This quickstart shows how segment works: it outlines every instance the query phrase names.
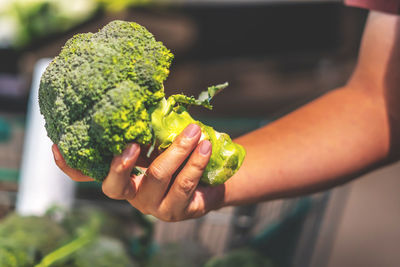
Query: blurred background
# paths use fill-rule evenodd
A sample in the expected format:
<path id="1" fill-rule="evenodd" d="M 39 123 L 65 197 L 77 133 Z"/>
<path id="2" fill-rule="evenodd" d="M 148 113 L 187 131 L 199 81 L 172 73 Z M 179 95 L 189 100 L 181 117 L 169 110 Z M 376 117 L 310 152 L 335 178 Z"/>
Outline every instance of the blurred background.
<path id="1" fill-rule="evenodd" d="M 196 95 L 208 86 L 228 81 L 230 85 L 222 97 L 215 97 L 213 110 L 193 109 L 194 117 L 235 137 L 265 125 L 326 92 L 345 84 L 353 69 L 367 12 L 359 9 L 345 7 L 341 1 L 315 0 L 201 0 L 0 0 L 0 266 L 31 266 L 47 256 L 56 260 L 52 266 L 116 266 L 114 259 L 121 259 L 121 266 L 236 266 L 245 266 L 243 261 L 248 261 L 251 266 L 330 266 L 400 266 L 398 246 L 400 239 L 400 193 L 399 164 L 387 167 L 341 187 L 301 198 L 280 200 L 240 207 L 232 207 L 213 212 L 200 219 L 176 223 L 165 223 L 139 213 L 124 202 L 110 200 L 101 194 L 101 185 L 94 183 L 74 184 L 56 170 L 50 155 L 50 142 L 45 135 L 36 102 L 38 80 L 49 59 L 57 55 L 67 39 L 80 32 L 95 32 L 110 21 L 116 19 L 135 21 L 144 26 L 169 48 L 175 55 L 170 74 L 165 85 L 167 95 L 183 92 L 187 95 Z M 63 258 L 58 250 L 74 247 L 73 253 Z M 109 257 L 96 264 L 92 261 L 100 256 Z M 28 234 L 44 235 L 47 239 L 36 239 Z M 26 239 L 39 240 L 29 244 Z M 85 258 L 81 255 L 83 250 L 87 252 Z M 53 245 L 43 248 L 44 243 Z"/>

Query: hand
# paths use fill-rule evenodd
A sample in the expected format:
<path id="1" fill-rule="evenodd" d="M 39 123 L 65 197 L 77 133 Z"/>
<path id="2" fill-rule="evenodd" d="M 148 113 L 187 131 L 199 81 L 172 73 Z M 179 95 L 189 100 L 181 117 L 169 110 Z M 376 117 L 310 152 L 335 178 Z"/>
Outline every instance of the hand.
<path id="1" fill-rule="evenodd" d="M 104 194 L 113 199 L 125 199 L 134 207 L 146 214 L 150 214 L 164 221 L 177 221 L 201 216 L 213 209 L 219 208 L 224 194 L 224 185 L 214 187 L 198 185 L 201 176 L 209 160 L 211 153 L 211 144 L 208 140 L 204 140 L 199 143 L 201 132 L 200 127 L 195 124 L 191 124 L 178 136 L 170 147 L 162 153 L 149 165 L 144 174 L 139 176 L 131 175 L 131 171 L 138 161 L 140 153 L 140 146 L 136 144 L 130 144 L 120 156 L 115 156 L 111 164 L 109 174 L 103 182 L 102 187 Z M 56 145 L 52 145 L 55 160 L 60 169 L 75 181 L 93 181 L 91 177 L 83 175 L 80 171 L 70 168 L 62 157 Z M 176 172 L 182 167 L 178 173 Z"/>

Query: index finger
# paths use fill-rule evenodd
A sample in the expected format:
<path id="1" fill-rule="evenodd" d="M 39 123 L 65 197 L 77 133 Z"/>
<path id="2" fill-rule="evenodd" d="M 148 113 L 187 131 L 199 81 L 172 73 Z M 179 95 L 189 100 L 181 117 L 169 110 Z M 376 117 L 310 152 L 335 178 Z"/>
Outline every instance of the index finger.
<path id="1" fill-rule="evenodd" d="M 149 206 L 155 207 L 159 205 L 167 190 L 171 179 L 173 175 L 190 154 L 197 145 L 201 135 L 201 130 L 199 126 L 195 124 L 190 124 L 176 139 L 169 148 L 156 158 L 147 170 L 145 176 L 142 180 L 137 195 L 138 198 L 145 199 Z"/>
<path id="2" fill-rule="evenodd" d="M 52 150 L 55 162 L 58 167 L 67 175 L 73 180 L 75 181 L 82 182 L 94 181 L 94 179 L 90 177 L 85 175 L 80 171 L 72 168 L 68 166 L 66 162 L 58 148 L 59 147 L 55 144 L 52 145 Z"/>

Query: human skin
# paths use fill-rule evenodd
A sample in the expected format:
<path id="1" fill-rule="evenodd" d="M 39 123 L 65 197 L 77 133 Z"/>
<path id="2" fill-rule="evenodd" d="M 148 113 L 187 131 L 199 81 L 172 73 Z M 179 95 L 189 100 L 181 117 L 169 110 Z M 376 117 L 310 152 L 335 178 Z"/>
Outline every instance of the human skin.
<path id="1" fill-rule="evenodd" d="M 328 189 L 357 177 L 362 173 L 392 162 L 400 158 L 400 20 L 399 16 L 376 12 L 371 12 L 366 23 L 357 64 L 353 73 L 347 84 L 324 95 L 304 106 L 266 126 L 234 140 L 245 147 L 247 154 L 244 163 L 237 173 L 224 184 L 213 187 L 197 185 L 211 153 L 209 141 L 200 141 L 200 128 L 193 124 L 181 134 L 170 147 L 151 162 L 143 162 L 138 145 L 132 144 L 121 155 L 114 158 L 109 174 L 103 183 L 103 192 L 111 198 L 127 200 L 132 206 L 147 214 L 151 214 L 165 221 L 177 221 L 201 216 L 212 210 L 231 205 L 239 205 L 280 198 L 302 195 Z M 57 146 L 52 145 L 56 163 L 66 174 L 76 181 L 88 181 L 92 179 L 68 167 L 58 151 Z M 134 165 L 141 165 L 147 167 L 145 175 L 137 176 L 129 176 Z M 181 170 L 180 167 L 188 157 L 189 159 Z"/>

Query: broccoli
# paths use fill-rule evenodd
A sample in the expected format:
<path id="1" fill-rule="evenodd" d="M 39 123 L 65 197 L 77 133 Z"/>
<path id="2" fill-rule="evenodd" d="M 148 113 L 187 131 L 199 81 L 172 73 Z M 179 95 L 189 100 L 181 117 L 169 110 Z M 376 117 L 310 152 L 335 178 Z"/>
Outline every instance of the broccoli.
<path id="1" fill-rule="evenodd" d="M 192 118 L 186 109 L 191 105 L 203 106 L 211 110 L 210 100 L 218 92 L 227 86 L 226 84 L 211 87 L 197 99 L 183 95 L 175 95 L 165 98 L 163 82 L 167 78 L 173 55 L 161 42 L 156 41 L 152 34 L 135 22 L 112 21 L 96 33 L 79 34 L 68 40 L 60 53 L 49 65 L 41 78 L 39 96 L 40 109 L 45 119 L 48 136 L 59 148 L 68 165 L 101 182 L 107 176 L 113 156 L 121 153 L 129 142 L 136 142 L 142 145 L 150 146 L 150 153 L 155 146 L 160 152 L 167 148 L 187 125 L 194 122 L 202 128 L 202 139 L 208 139 L 212 144 L 212 155 L 201 179 L 203 183 L 214 185 L 223 183 L 239 169 L 245 156 L 245 150 L 239 145 L 233 142 L 227 134 L 220 133 Z"/>
<path id="2" fill-rule="evenodd" d="M 33 266 L 36 259 L 41 257 L 53 250 L 55 246 L 61 245 L 68 237 L 68 235 L 62 227 L 48 217 L 41 217 L 31 216 L 25 217 L 12 214 L 0 222 L 0 266 L 9 267 L 14 267 Z"/>
<path id="3" fill-rule="evenodd" d="M 107 266 L 130 267 L 137 266 L 128 253 L 126 244 L 119 237 L 107 235 L 110 220 L 108 214 L 99 211 L 88 209 L 82 210 L 75 210 L 73 214 L 65 214 L 66 216 L 62 222 L 57 222 L 50 216 L 20 216 L 13 213 L 0 221 L 0 267 L 46 267 L 50 266 L 57 267 L 72 267 Z M 121 226 L 121 221 L 113 221 L 120 226 Z"/>

